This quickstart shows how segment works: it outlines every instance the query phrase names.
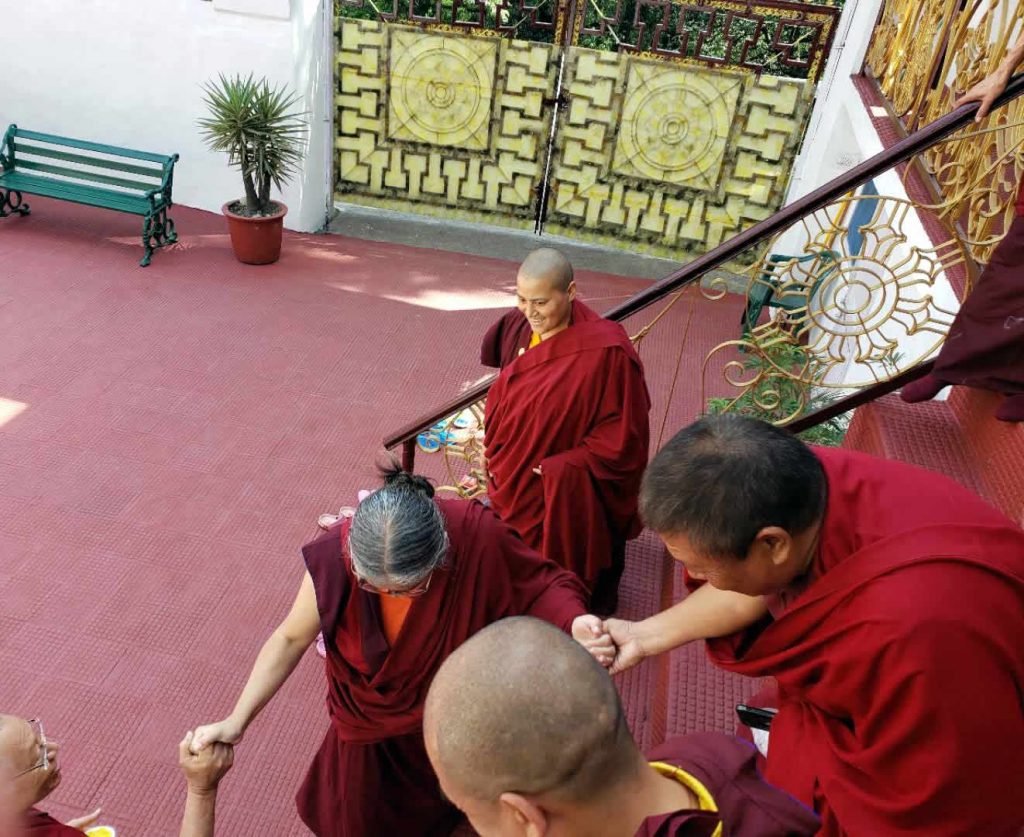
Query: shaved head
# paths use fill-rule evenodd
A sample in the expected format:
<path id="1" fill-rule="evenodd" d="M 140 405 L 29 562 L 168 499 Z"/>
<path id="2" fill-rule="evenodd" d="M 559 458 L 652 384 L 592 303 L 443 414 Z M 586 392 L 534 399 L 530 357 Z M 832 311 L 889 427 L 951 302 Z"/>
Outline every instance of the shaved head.
<path id="1" fill-rule="evenodd" d="M 634 775 L 643 761 L 627 727 L 618 694 L 610 677 L 585 649 L 552 625 L 531 617 L 513 617 L 494 623 L 473 636 L 446 660 L 435 677 L 426 702 L 424 725 L 427 747 L 445 792 L 458 804 L 464 799 L 495 801 L 505 792 L 559 799 L 569 804 L 586 801 Z"/>
<path id="2" fill-rule="evenodd" d="M 563 254 L 551 248 L 541 248 L 530 253 L 519 268 L 516 280 L 517 306 L 526 318 L 534 334 L 542 340 L 550 338 L 570 325 L 576 290 L 572 266 Z"/>
<path id="3" fill-rule="evenodd" d="M 574 279 L 573 269 L 568 259 L 558 250 L 551 248 L 540 248 L 531 252 L 522 263 L 519 270 L 519 277 L 532 280 L 540 280 L 550 283 L 551 288 L 564 293 L 568 291 Z"/>

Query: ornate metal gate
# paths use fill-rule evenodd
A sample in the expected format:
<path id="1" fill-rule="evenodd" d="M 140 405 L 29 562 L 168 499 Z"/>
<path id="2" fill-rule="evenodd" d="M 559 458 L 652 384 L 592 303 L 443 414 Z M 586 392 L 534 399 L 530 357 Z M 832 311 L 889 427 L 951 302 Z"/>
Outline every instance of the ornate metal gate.
<path id="1" fill-rule="evenodd" d="M 723 2 L 703 6 L 660 0 L 589 0 L 466 2 L 459 0 L 394 0 L 384 9 L 370 0 L 337 0 L 335 181 L 338 200 L 549 231 L 677 256 L 706 249 L 780 206 L 790 167 L 804 129 L 815 82 L 823 66 L 838 15 L 836 7 L 773 1 L 757 5 Z"/>

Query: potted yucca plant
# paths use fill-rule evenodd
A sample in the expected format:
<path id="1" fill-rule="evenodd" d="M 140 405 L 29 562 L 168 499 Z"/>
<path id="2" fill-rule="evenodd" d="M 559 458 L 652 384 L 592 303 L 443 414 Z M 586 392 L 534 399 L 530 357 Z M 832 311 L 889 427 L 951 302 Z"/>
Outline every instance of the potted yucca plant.
<path id="1" fill-rule="evenodd" d="M 304 157 L 308 125 L 307 113 L 292 111 L 299 98 L 285 87 L 271 87 L 266 78 L 256 79 L 251 73 L 248 77 L 220 75 L 217 81 L 209 81 L 203 86 L 209 116 L 198 121 L 204 141 L 212 150 L 227 152 L 230 164 L 241 170 L 245 194 L 244 199 L 227 202 L 221 209 L 228 219 L 232 246 L 237 258 L 246 264 L 265 264 L 275 262 L 280 256 L 283 220 L 288 206 L 270 199 L 271 185 L 281 189 L 297 171 Z"/>

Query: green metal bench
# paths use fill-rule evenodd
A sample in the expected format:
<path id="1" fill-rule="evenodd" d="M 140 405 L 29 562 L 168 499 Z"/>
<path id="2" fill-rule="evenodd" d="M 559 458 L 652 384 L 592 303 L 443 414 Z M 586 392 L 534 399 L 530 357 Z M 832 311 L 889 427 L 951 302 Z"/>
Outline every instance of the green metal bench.
<path id="1" fill-rule="evenodd" d="M 778 254 L 772 254 L 757 281 L 753 282 L 748 290 L 746 304 L 741 316 L 742 340 L 749 340 L 765 306 L 779 308 L 788 311 L 804 310 L 822 283 L 835 273 L 840 254 L 834 251 L 822 251 L 800 257 Z M 819 261 L 823 266 L 809 285 L 800 285 L 791 280 L 782 287 L 775 269 L 781 264 L 800 264 Z"/>
<path id="2" fill-rule="evenodd" d="M 163 155 L 100 144 L 70 138 L 22 130 L 12 123 L 5 133 L 0 153 L 0 218 L 13 214 L 28 215 L 30 210 L 22 198 L 23 193 L 31 194 L 143 216 L 142 240 L 145 251 L 140 266 L 148 266 L 155 249 L 178 241 L 174 224 L 168 213 L 172 205 L 173 167 L 179 155 Z"/>

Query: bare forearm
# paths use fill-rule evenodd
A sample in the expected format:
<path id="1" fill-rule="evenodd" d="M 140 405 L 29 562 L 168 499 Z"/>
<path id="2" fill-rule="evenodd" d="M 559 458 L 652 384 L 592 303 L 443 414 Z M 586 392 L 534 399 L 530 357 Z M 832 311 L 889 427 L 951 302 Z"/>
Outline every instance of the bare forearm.
<path id="1" fill-rule="evenodd" d="M 232 717 L 241 724 L 242 728 L 246 728 L 286 681 L 300 660 L 309 645 L 287 638 L 278 628 L 270 637 L 262 648 L 254 664 L 252 671 L 232 713 Z"/>
<path id="2" fill-rule="evenodd" d="M 647 656 L 658 654 L 695 640 L 726 636 L 749 626 L 768 613 L 763 597 L 752 597 L 737 593 L 719 590 L 706 583 L 681 602 L 666 610 L 636 624 L 635 628 Z"/>
<path id="3" fill-rule="evenodd" d="M 206 792 L 195 792 L 190 789 L 187 795 L 180 833 L 180 837 L 213 837 L 215 830 L 215 813 L 216 791 Z"/>
<path id="4" fill-rule="evenodd" d="M 1010 47 L 1006 56 L 1000 67 L 1008 76 L 1012 74 L 1021 63 L 1024 62 L 1024 30 L 1014 45 Z"/>

